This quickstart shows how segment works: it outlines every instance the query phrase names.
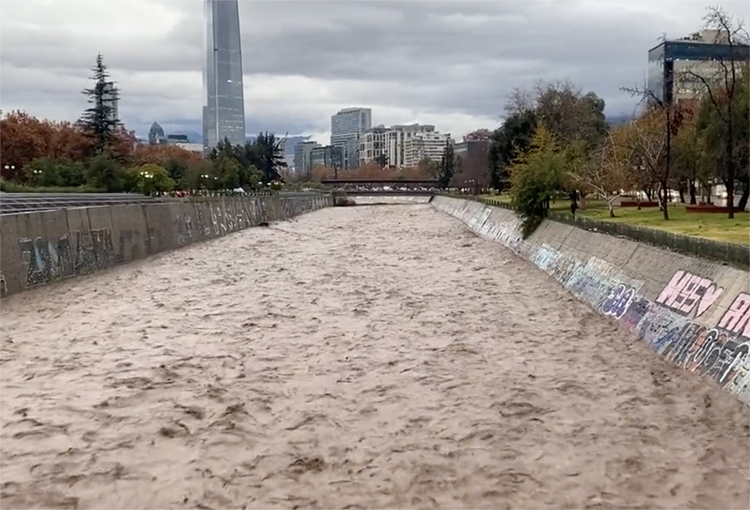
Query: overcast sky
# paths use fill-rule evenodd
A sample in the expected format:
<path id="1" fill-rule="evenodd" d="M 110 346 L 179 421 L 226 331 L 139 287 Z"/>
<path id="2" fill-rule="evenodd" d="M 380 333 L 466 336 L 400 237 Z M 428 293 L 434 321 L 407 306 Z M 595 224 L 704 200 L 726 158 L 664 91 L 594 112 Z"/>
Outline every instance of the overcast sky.
<path id="1" fill-rule="evenodd" d="M 435 124 L 438 129 L 458 137 L 479 127 L 495 128 L 500 122 L 507 95 L 515 87 L 531 87 L 536 79 L 570 79 L 606 99 L 608 115 L 631 114 L 635 102 L 618 88 L 644 83 L 648 51 L 663 33 L 676 38 L 701 28 L 706 2 L 687 0 L 540 0 L 444 1 L 432 0 L 386 1 L 240 0 L 248 135 L 263 130 L 311 135 L 326 143 L 332 114 L 346 106 L 370 106 L 375 124 L 419 122 Z M 203 0 L 0 0 L 0 109 L 22 109 L 36 116 L 60 120 L 75 120 L 86 106 L 83 90 L 97 53 L 101 51 L 121 92 L 120 118 L 130 128 L 144 135 L 155 120 L 168 132 L 185 129 L 201 133 L 203 45 Z M 747 0 L 712 0 L 733 14 L 747 18 Z"/>

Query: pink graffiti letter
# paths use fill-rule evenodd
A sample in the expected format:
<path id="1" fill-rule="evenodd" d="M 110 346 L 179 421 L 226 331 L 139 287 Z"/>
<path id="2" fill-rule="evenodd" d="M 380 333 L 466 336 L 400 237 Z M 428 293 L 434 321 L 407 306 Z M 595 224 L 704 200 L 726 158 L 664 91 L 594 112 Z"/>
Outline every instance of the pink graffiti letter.
<path id="1" fill-rule="evenodd" d="M 665 304 L 667 306 L 671 307 L 674 300 L 678 298 L 682 290 L 687 284 L 692 277 L 692 275 L 681 270 L 678 270 L 673 276 L 669 283 L 664 288 L 656 300 L 659 303 Z"/>
<path id="2" fill-rule="evenodd" d="M 739 293 L 736 297 L 719 322 L 719 327 L 737 334 L 741 334 L 746 337 L 750 338 L 750 294 L 744 293 Z"/>

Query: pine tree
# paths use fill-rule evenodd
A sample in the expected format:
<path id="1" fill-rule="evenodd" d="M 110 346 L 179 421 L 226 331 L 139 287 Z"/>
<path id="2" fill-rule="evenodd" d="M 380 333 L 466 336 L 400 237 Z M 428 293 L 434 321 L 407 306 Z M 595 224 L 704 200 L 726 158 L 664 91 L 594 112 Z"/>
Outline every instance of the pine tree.
<path id="1" fill-rule="evenodd" d="M 439 187 L 443 189 L 448 188 L 455 174 L 455 154 L 453 144 L 448 144 L 444 149 L 440 164 L 438 175 Z"/>
<path id="2" fill-rule="evenodd" d="M 94 139 L 94 146 L 97 153 L 106 152 L 110 146 L 120 124 L 116 114 L 115 104 L 119 97 L 119 91 L 109 79 L 110 76 L 103 61 L 103 56 L 99 52 L 95 64 L 91 69 L 93 73 L 92 79 L 95 83 L 94 87 L 85 89 L 81 92 L 88 96 L 88 102 L 91 106 L 85 110 L 80 120 L 81 124 L 88 135 Z"/>

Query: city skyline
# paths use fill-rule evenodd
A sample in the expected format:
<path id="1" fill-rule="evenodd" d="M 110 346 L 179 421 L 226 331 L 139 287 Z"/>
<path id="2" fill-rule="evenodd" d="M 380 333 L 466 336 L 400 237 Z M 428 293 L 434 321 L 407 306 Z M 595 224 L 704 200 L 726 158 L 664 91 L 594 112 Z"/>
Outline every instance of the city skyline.
<path id="1" fill-rule="evenodd" d="M 330 116 L 342 108 L 358 104 L 373 109 L 373 124 L 433 124 L 457 138 L 475 129 L 499 126 L 508 94 L 516 87 L 531 88 L 536 80 L 568 79 L 606 99 L 608 116 L 631 114 L 636 100 L 621 91 L 620 87 L 644 84 L 647 70 L 647 53 L 664 33 L 678 38 L 701 28 L 706 3 L 685 1 L 675 10 L 671 1 L 598 2 L 596 10 L 582 0 L 560 3 L 516 2 L 404 3 L 336 2 L 298 2 L 289 10 L 290 2 L 244 2 L 240 12 L 243 42 L 246 132 L 251 135 L 263 130 L 294 135 L 306 134 L 326 145 L 330 136 Z M 2 110 L 22 109 L 35 116 L 74 121 L 86 106 L 80 91 L 86 85 L 92 60 L 100 50 L 121 92 L 120 116 L 128 127 L 144 137 L 154 120 L 173 132 L 202 132 L 201 109 L 206 100 L 202 76 L 205 51 L 203 44 L 204 10 L 202 1 L 131 0 L 125 4 L 102 5 L 90 0 L 69 0 L 64 7 L 35 0 L 4 0 L 0 34 L 2 45 Z M 718 3 L 733 15 L 745 13 L 744 2 L 727 0 Z M 315 21 L 323 8 L 334 13 L 323 22 Z M 368 43 L 351 45 L 352 37 Z"/>

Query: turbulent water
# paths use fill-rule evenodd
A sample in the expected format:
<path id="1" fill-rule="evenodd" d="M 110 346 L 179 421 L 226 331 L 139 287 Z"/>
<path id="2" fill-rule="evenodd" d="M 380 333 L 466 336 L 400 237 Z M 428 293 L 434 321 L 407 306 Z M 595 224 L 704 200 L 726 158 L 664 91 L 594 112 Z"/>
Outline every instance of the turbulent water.
<path id="1" fill-rule="evenodd" d="M 546 276 L 493 244 L 476 238 L 454 219 L 418 205 L 326 209 L 268 228 L 253 229 L 94 275 L 14 296 L 2 301 L 2 332 L 0 463 L 3 508 L 351 508 L 747 508 L 750 499 L 748 410 L 710 383 L 666 364 L 627 333 L 578 302 Z"/>

